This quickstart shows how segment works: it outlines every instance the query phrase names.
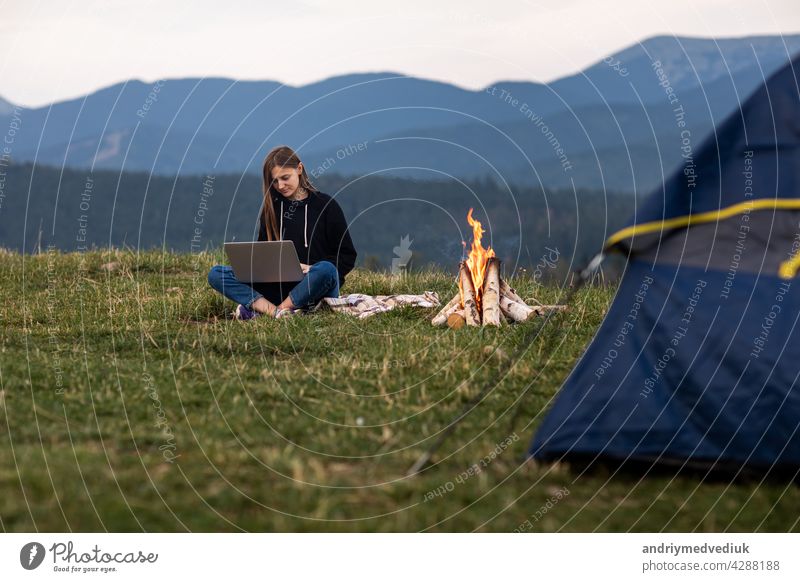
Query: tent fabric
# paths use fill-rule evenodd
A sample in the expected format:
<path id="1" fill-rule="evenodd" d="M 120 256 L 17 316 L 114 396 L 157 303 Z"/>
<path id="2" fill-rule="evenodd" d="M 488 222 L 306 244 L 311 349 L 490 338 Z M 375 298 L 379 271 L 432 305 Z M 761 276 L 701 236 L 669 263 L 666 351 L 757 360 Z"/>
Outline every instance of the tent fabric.
<path id="1" fill-rule="evenodd" d="M 612 305 L 595 338 L 562 387 L 530 445 L 529 454 L 536 459 L 553 460 L 575 457 L 674 463 L 800 469 L 800 280 L 786 274 L 785 265 L 800 255 L 800 57 L 778 72 L 707 140 L 694 159 L 692 188 L 684 166 L 648 199 L 628 227 L 608 240 L 607 248 L 626 252 L 630 261 Z M 718 215 L 708 220 L 691 220 L 706 213 Z"/>
<path id="2" fill-rule="evenodd" d="M 745 212 L 734 219 L 702 224 L 665 233 L 658 245 L 647 248 L 636 254 L 636 259 L 655 263 L 698 266 L 704 268 L 724 271 L 757 273 L 774 275 L 780 271 L 781 265 L 793 256 L 788 253 L 800 231 L 800 209 L 765 212 Z"/>
<path id="3" fill-rule="evenodd" d="M 573 371 L 549 415 L 544 420 L 531 451 L 534 457 L 555 459 L 570 453 L 606 455 L 620 459 L 731 461 L 761 465 L 780 463 L 800 465 L 800 393 L 796 387 L 800 370 L 800 284 L 743 273 L 725 295 L 725 274 L 694 267 L 655 265 L 636 260 L 628 272 L 607 317 L 587 353 Z"/>
<path id="4" fill-rule="evenodd" d="M 796 58 L 772 77 L 710 135 L 702 145 L 694 143 L 695 138 L 687 128 L 681 134 L 682 167 L 648 198 L 624 228 L 609 238 L 608 248 L 637 249 L 634 243 L 638 233 L 640 247 L 658 244 L 660 232 L 685 227 L 691 221 L 716 221 L 720 212 L 724 217 L 739 215 L 748 208 L 758 211 L 781 209 L 800 209 L 800 168 L 797 164 L 800 145 L 800 59 Z M 683 120 L 676 116 L 676 124 Z"/>

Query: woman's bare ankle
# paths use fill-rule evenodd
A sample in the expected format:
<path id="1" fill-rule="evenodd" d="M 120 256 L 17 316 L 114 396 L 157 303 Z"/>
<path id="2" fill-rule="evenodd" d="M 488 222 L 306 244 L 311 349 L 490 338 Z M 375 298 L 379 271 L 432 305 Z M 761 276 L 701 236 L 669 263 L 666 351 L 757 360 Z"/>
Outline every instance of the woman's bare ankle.
<path id="1" fill-rule="evenodd" d="M 277 306 L 278 311 L 279 310 L 288 309 L 294 309 L 295 307 L 292 301 L 291 296 L 288 296 L 281 304 Z"/>
<path id="2" fill-rule="evenodd" d="M 252 310 L 263 314 L 274 315 L 276 310 L 277 310 L 276 306 L 264 298 L 262 297 L 254 301 L 251 306 Z"/>

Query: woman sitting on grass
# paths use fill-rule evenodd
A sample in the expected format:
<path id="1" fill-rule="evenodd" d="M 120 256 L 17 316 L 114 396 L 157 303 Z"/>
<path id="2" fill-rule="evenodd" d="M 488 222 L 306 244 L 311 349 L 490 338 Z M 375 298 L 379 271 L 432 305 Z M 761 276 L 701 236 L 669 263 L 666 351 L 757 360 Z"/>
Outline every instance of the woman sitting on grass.
<path id="1" fill-rule="evenodd" d="M 235 319 L 248 320 L 262 314 L 279 317 L 312 307 L 325 297 L 338 297 L 346 276 L 353 268 L 357 254 L 348 231 L 348 226 L 341 208 L 333 198 L 320 192 L 311 184 L 304 166 L 294 151 L 285 145 L 272 150 L 266 157 L 263 168 L 263 185 L 264 201 L 260 216 L 259 241 L 291 240 L 294 244 L 305 276 L 300 282 L 264 283 L 247 284 L 237 280 L 230 266 L 215 265 L 208 274 L 209 285 L 238 304 L 234 314 Z"/>

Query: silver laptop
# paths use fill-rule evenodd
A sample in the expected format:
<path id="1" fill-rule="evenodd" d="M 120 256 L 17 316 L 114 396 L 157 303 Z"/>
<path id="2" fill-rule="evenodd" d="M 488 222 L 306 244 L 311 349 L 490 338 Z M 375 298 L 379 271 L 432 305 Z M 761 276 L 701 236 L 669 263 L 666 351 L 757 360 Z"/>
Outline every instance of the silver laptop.
<path id="1" fill-rule="evenodd" d="M 287 282 L 299 281 L 303 279 L 303 274 L 293 241 L 259 241 L 255 242 L 228 242 L 223 245 L 237 280 L 246 283 Z"/>

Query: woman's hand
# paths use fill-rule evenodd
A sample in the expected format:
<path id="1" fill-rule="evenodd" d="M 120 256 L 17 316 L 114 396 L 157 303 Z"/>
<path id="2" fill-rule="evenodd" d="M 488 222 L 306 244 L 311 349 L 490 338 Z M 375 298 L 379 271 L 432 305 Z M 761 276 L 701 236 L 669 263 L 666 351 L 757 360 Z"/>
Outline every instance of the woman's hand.
<path id="1" fill-rule="evenodd" d="M 301 269 L 304 274 L 309 272 L 310 266 L 306 264 L 302 263 L 300 263 Z"/>

